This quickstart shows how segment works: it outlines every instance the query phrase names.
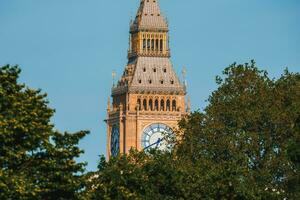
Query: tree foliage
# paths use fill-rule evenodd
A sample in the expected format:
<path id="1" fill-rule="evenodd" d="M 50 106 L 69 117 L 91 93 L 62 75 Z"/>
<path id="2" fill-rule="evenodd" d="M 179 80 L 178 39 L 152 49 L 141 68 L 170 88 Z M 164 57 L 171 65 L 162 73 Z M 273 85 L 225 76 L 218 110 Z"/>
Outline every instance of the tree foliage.
<path id="1" fill-rule="evenodd" d="M 84 170 L 85 163 L 77 163 L 75 160 L 83 151 L 77 147 L 79 140 L 83 138 L 88 132 L 82 131 L 72 134 L 55 131 L 50 121 L 54 111 L 48 107 L 48 102 L 45 95 L 39 90 L 30 89 L 23 84 L 19 84 L 18 81 L 20 70 L 17 66 L 5 66 L 0 68 L 0 199 L 14 199 L 12 200 L 39 199 L 47 200 L 80 199 L 79 192 L 83 189 L 84 185 L 83 177 L 81 174 Z"/>
<path id="2" fill-rule="evenodd" d="M 300 74 L 291 73 L 286 70 L 279 79 L 270 79 L 267 72 L 259 70 L 253 60 L 251 63 L 242 65 L 233 64 L 225 69 L 222 76 L 217 77 L 218 89 L 212 93 L 208 100 L 208 105 L 203 112 L 193 112 L 179 123 L 181 135 L 172 152 L 155 152 L 150 153 L 138 152 L 132 152 L 128 155 L 122 155 L 107 162 L 102 159 L 98 171 L 91 180 L 88 189 L 91 199 L 240 199 L 299 199 L 299 168 L 300 94 Z"/>

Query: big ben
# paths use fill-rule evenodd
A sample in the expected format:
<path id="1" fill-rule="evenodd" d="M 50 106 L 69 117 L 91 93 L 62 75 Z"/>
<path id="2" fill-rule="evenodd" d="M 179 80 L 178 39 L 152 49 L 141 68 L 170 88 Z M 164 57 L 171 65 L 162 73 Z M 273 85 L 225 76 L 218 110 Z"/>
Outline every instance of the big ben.
<path id="1" fill-rule="evenodd" d="M 119 81 L 113 87 L 111 93 L 112 103 L 109 102 L 107 108 L 107 158 L 121 154 L 128 153 L 131 148 L 142 150 L 156 148 L 163 150 L 167 148 L 167 143 L 165 140 L 165 134 L 175 134 L 174 131 L 177 127 L 178 121 L 186 115 L 186 108 L 185 101 L 186 89 L 183 83 L 181 83 L 173 68 L 170 58 L 169 39 L 169 29 L 167 21 L 160 11 L 158 0 L 141 0 L 140 5 L 135 18 L 130 25 L 130 43 L 128 53 L 128 61 L 123 74 Z"/>

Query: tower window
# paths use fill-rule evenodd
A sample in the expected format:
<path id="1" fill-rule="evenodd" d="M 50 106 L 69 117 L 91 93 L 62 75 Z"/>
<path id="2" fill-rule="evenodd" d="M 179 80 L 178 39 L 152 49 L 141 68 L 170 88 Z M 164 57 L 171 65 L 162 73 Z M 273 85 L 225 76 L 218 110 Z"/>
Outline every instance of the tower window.
<path id="1" fill-rule="evenodd" d="M 138 81 L 140 85 L 142 82 L 142 80 L 140 79 Z"/>
<path id="2" fill-rule="evenodd" d="M 164 100 L 162 99 L 160 103 L 160 111 L 163 111 L 164 109 Z"/>
<path id="3" fill-rule="evenodd" d="M 174 84 L 174 80 L 172 80 L 169 82 L 173 85 Z"/>
<path id="4" fill-rule="evenodd" d="M 144 72 L 146 72 L 146 68 L 144 66 L 143 71 Z"/>
<path id="5" fill-rule="evenodd" d="M 152 39 L 151 42 L 151 49 L 154 50 L 154 39 Z"/>
<path id="6" fill-rule="evenodd" d="M 152 80 L 150 79 L 148 80 L 149 84 L 152 84 Z"/>
<path id="7" fill-rule="evenodd" d="M 143 101 L 143 109 L 146 110 L 147 110 L 147 100 L 145 98 Z"/>
<path id="8" fill-rule="evenodd" d="M 170 101 L 171 100 L 167 100 L 166 105 L 166 110 L 169 111 L 170 111 L 170 106 L 171 108 Z"/>
<path id="9" fill-rule="evenodd" d="M 159 104 L 157 98 L 155 101 L 155 110 L 158 111 Z"/>
<path id="10" fill-rule="evenodd" d="M 167 69 L 165 68 L 163 70 L 165 74 L 167 71 Z"/>
<path id="11" fill-rule="evenodd" d="M 172 103 L 172 111 L 176 111 L 176 106 L 177 108 L 176 104 L 176 100 L 173 100 Z"/>
<path id="12" fill-rule="evenodd" d="M 153 68 L 153 72 L 156 72 L 157 71 L 156 68 Z"/>
<path id="13" fill-rule="evenodd" d="M 150 50 L 150 39 L 148 39 L 147 42 L 147 49 Z"/>
<path id="14" fill-rule="evenodd" d="M 151 98 L 149 101 L 149 110 L 151 110 L 152 112 L 153 108 L 153 102 Z"/>
<path id="15" fill-rule="evenodd" d="M 147 49 L 146 48 L 146 39 L 143 39 L 143 50 Z"/>
<path id="16" fill-rule="evenodd" d="M 162 84 L 165 82 L 162 80 L 159 82 Z"/>

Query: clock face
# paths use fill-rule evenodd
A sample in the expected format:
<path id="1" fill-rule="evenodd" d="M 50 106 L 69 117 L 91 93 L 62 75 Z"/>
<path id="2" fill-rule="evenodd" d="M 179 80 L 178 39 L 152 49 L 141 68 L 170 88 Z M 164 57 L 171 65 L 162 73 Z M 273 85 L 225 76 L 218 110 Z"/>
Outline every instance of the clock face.
<path id="1" fill-rule="evenodd" d="M 119 140 L 120 136 L 119 131 L 119 127 L 116 125 L 115 124 L 112 128 L 111 137 L 111 154 L 114 158 L 115 157 L 119 154 L 120 150 Z"/>
<path id="2" fill-rule="evenodd" d="M 142 139 L 141 143 L 144 150 L 156 149 L 163 150 L 167 150 L 171 149 L 172 145 L 170 143 L 169 145 L 168 139 L 170 139 L 170 137 L 174 137 L 174 134 L 171 128 L 164 124 L 159 123 L 155 123 L 147 127 L 142 134 Z"/>

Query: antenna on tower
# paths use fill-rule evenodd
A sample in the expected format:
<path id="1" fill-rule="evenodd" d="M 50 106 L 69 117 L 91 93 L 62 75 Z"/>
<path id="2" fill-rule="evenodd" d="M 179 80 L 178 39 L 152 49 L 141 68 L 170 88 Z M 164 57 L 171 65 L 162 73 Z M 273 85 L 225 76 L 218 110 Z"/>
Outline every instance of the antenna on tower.
<path id="1" fill-rule="evenodd" d="M 169 27 L 169 19 L 166 17 L 165 18 L 166 22 Z M 167 16 L 165 15 L 164 14 L 163 12 L 163 15 L 164 16 Z"/>
<path id="2" fill-rule="evenodd" d="M 107 104 L 107 111 L 110 111 L 111 108 L 110 97 L 108 97 Z"/>
<path id="3" fill-rule="evenodd" d="M 187 74 L 187 70 L 185 66 L 184 66 L 182 70 L 182 77 L 185 90 L 186 92 L 187 88 L 187 82 L 186 78 Z M 191 103 L 190 96 L 187 96 L 186 98 L 187 102 L 186 107 L 186 112 L 189 113 L 191 112 Z"/>
<path id="4" fill-rule="evenodd" d="M 187 103 L 187 105 L 186 112 L 189 113 L 191 112 L 191 101 L 190 96 L 188 96 Z"/>
<path id="5" fill-rule="evenodd" d="M 186 81 L 187 70 L 185 66 L 184 66 L 182 70 L 182 74 L 183 82 L 184 86 L 187 87 L 187 79 Z"/>
<path id="6" fill-rule="evenodd" d="M 115 86 L 115 82 L 116 72 L 117 71 L 113 70 L 112 73 L 113 87 Z"/>

